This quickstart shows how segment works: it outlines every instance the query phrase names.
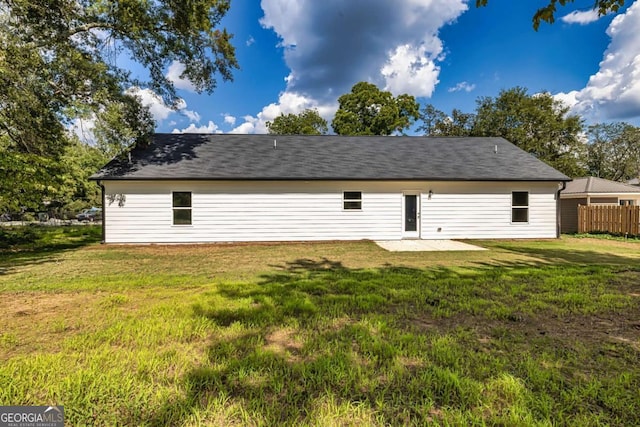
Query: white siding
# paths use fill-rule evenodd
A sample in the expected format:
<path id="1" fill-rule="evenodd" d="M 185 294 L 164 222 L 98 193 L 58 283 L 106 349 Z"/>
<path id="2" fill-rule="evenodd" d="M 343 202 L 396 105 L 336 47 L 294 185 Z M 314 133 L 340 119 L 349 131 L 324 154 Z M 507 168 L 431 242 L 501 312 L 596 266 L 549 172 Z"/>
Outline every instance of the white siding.
<path id="1" fill-rule="evenodd" d="M 430 200 L 426 197 L 422 197 L 422 239 L 453 238 L 458 239 L 477 238 L 555 238 L 557 232 L 556 209 L 556 193 L 558 189 L 557 183 L 488 182 L 455 183 L 447 182 L 437 182 L 429 186 L 433 193 Z M 529 221 L 525 223 L 511 223 L 511 191 L 529 191 Z"/>
<path id="2" fill-rule="evenodd" d="M 556 206 L 554 198 L 557 185 L 536 183 L 350 182 L 281 182 L 181 181 L 105 181 L 106 195 L 124 195 L 122 204 L 108 196 L 104 212 L 105 216 L 106 243 L 166 243 L 256 241 L 355 240 L 363 239 L 390 240 L 402 238 L 402 192 L 418 191 L 421 195 L 421 237 L 426 239 L 449 238 L 530 238 L 556 237 Z M 192 225 L 172 225 L 172 195 L 172 191 L 192 191 Z M 529 224 L 511 224 L 511 191 L 530 191 Z M 342 191 L 362 191 L 362 211 L 343 210 Z M 433 191 L 432 198 L 428 198 L 429 189 Z"/>

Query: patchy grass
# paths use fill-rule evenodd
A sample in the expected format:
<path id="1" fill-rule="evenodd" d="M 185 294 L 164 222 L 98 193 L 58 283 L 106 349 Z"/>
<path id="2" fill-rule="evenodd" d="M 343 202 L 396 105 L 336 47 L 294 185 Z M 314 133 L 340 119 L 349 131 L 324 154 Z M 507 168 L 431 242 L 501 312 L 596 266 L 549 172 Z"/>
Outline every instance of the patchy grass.
<path id="1" fill-rule="evenodd" d="M 89 226 L 48 226 L 35 224 L 26 226 L 4 226 L 0 227 L 0 250 L 5 256 L 7 252 L 46 251 L 69 249 L 75 248 L 100 241 L 102 232 L 100 226 L 91 225 Z"/>
<path id="2" fill-rule="evenodd" d="M 69 425 L 497 425 L 640 425 L 640 349 L 640 243 L 567 237 L 560 240 L 475 242 L 491 250 L 479 252 L 388 253 L 369 242 L 264 245 L 104 246 L 93 244 L 71 249 L 63 242 L 33 249 L 0 252 L 0 325 L 0 404 L 64 404 Z"/>
<path id="3" fill-rule="evenodd" d="M 608 233 L 602 232 L 603 233 L 591 232 L 593 233 L 575 234 L 571 235 L 576 238 L 604 239 L 609 240 L 640 242 L 640 235 L 612 235 Z"/>

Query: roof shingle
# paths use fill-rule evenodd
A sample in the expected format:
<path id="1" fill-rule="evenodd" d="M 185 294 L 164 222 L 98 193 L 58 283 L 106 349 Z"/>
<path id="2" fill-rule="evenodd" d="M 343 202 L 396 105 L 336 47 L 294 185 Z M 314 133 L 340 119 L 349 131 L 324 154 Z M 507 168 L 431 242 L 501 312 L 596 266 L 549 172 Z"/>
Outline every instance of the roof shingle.
<path id="1" fill-rule="evenodd" d="M 631 185 L 596 177 L 585 177 L 583 178 L 575 178 L 572 182 L 568 183 L 562 193 L 566 195 L 583 194 L 614 194 L 635 193 L 640 194 L 640 188 Z"/>
<path id="2" fill-rule="evenodd" d="M 132 149 L 131 162 L 126 158 L 113 160 L 90 178 L 96 180 L 344 180 L 426 180 L 487 181 L 507 180 L 512 181 L 569 181 L 568 177 L 502 138 L 466 137 L 408 137 L 361 136 L 353 137 L 324 135 L 320 136 L 201 134 L 156 134 L 149 147 Z"/>

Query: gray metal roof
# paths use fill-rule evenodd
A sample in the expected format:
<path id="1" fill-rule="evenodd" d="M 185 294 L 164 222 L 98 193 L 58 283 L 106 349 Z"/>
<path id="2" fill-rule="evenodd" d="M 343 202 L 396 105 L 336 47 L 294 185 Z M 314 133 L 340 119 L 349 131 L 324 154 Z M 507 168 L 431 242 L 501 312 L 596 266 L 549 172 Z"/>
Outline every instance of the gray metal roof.
<path id="1" fill-rule="evenodd" d="M 215 134 L 156 134 L 148 147 L 131 150 L 131 163 L 126 157 L 113 160 L 90 178 L 96 180 L 424 180 L 501 181 L 569 181 L 568 177 L 502 138 L 455 137 L 362 136 L 294 136 Z"/>
<path id="2" fill-rule="evenodd" d="M 576 195 L 599 194 L 626 194 L 631 193 L 640 194 L 640 188 L 619 182 L 609 180 L 596 177 L 586 177 L 582 178 L 576 178 L 571 182 L 567 183 L 566 188 L 562 191 L 561 195 Z"/>

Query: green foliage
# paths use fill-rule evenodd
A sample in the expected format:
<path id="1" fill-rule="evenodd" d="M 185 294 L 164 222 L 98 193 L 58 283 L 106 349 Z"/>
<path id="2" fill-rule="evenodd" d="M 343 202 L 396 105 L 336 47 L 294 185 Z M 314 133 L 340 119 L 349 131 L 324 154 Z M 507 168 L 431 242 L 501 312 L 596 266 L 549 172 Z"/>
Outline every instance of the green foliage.
<path id="1" fill-rule="evenodd" d="M 4 249 L 11 252 L 40 251 L 45 252 L 78 247 L 91 243 L 95 243 L 100 241 L 102 231 L 100 226 L 68 226 L 60 227 L 50 226 L 31 225 L 27 226 L 22 226 L 0 227 L 0 255 Z"/>
<path id="2" fill-rule="evenodd" d="M 532 19 L 533 27 L 537 32 L 542 21 L 551 24 L 555 23 L 555 16 L 557 12 L 557 4 L 564 6 L 575 1 L 573 0 L 547 0 L 550 2 L 547 5 L 540 8 L 536 11 Z M 625 0 L 595 0 L 593 8 L 598 11 L 599 16 L 605 15 L 609 13 L 616 13 L 625 5 Z M 476 0 L 476 7 L 482 7 L 487 5 L 489 0 Z"/>
<path id="3" fill-rule="evenodd" d="M 640 176 L 640 129 L 624 122 L 604 123 L 593 125 L 588 128 L 589 141 L 587 166 L 589 175 L 617 181 L 625 181 Z"/>
<path id="4" fill-rule="evenodd" d="M 569 176 L 580 176 L 583 171 L 585 147 L 580 137 L 583 127 L 581 118 L 576 115 L 569 115 L 569 108 L 548 93 L 528 95 L 525 88 L 518 87 L 501 91 L 497 98 L 483 97 L 478 99 L 473 134 L 477 136 L 501 136 L 555 168 Z"/>
<path id="5" fill-rule="evenodd" d="M 75 215 L 80 209 L 90 206 L 99 206 L 101 203 L 101 192 L 99 186 L 94 181 L 89 181 L 89 177 L 110 159 L 110 153 L 97 147 L 82 143 L 77 138 L 73 138 L 68 146 L 62 159 L 62 165 L 64 168 L 64 173 L 59 177 L 63 180 L 62 185 L 59 189 L 56 199 L 60 204 L 66 207 L 67 215 L 71 214 Z"/>
<path id="6" fill-rule="evenodd" d="M 27 209 L 42 211 L 50 209 L 44 204 L 54 202 L 59 207 L 68 206 L 63 212 L 75 214 L 78 209 L 93 205 L 98 205 L 101 201 L 101 193 L 96 183 L 88 181 L 89 176 L 101 167 L 108 159 L 100 149 L 80 142 L 75 138 L 71 138 L 60 156 L 56 159 L 29 153 L 24 153 L 6 150 L 0 158 L 0 182 L 5 183 L 0 191 L 0 212 L 17 213 Z M 65 217 L 61 213 L 59 208 L 56 217 Z"/>
<path id="7" fill-rule="evenodd" d="M 401 132 L 409 127 L 419 116 L 419 105 L 413 96 L 405 94 L 394 97 L 390 92 L 381 90 L 373 84 L 365 82 L 361 82 L 354 85 L 350 93 L 342 95 L 338 100 L 339 107 L 332 122 L 332 128 L 338 135 L 390 135 L 395 132 Z"/>
<path id="8" fill-rule="evenodd" d="M 0 136 L 0 213 L 21 211 L 23 207 L 30 208 L 36 208 L 42 205 L 43 201 L 50 197 L 55 196 L 62 185 L 61 173 L 64 169 L 60 162 L 54 158 L 33 153 L 16 151 L 8 148 L 10 144 L 6 136 Z"/>
<path id="9" fill-rule="evenodd" d="M 298 114 L 286 114 L 282 113 L 271 122 L 267 122 L 266 124 L 270 134 L 283 135 L 319 135 L 326 134 L 328 130 L 327 121 L 319 115 L 318 111 L 314 109 L 307 109 Z"/>
<path id="10" fill-rule="evenodd" d="M 129 96 L 124 96 L 118 101 L 112 102 L 96 114 L 95 125 L 93 133 L 96 138 L 97 146 L 108 160 L 121 153 L 135 144 L 144 146 L 148 144 L 155 127 L 152 116 L 147 108 L 143 107 L 135 97 Z"/>
<path id="11" fill-rule="evenodd" d="M 474 114 L 464 113 L 457 109 L 453 109 L 450 118 L 443 112 L 437 109 L 431 104 L 427 104 L 420 113 L 420 118 L 423 123 L 417 130 L 425 132 L 425 136 L 470 136 L 473 132 L 473 127 L 475 122 L 475 118 Z"/>
<path id="12" fill-rule="evenodd" d="M 238 66 L 228 32 L 216 28 L 229 8 L 229 0 L 160 1 L 130 0 L 115 2 L 103 0 L 58 0 L 51 2 L 36 2 L 28 0 L 1 0 L 0 46 L 0 143 L 5 158 L 0 166 L 0 209 L 6 209 L 9 202 L 21 206 L 31 204 L 34 199 L 55 198 L 60 185 L 56 178 L 64 167 L 60 164 L 71 141 L 67 128 L 75 120 L 81 118 L 97 120 L 96 137 L 108 157 L 133 143 L 145 143 L 154 126 L 150 115 L 131 91 L 131 87 L 151 88 L 170 105 L 176 106 L 178 101 L 173 84 L 164 75 L 167 66 L 174 60 L 186 65 L 183 76 L 189 79 L 198 91 L 213 92 L 217 83 L 216 76 L 230 81 L 232 70 Z M 149 79 L 145 81 L 132 78 L 127 70 L 119 67 L 117 57 L 127 55 L 148 70 Z M 19 177 L 24 192 L 18 194 L 10 188 L 8 177 L 25 163 L 32 167 Z"/>
<path id="13" fill-rule="evenodd" d="M 497 97 L 478 97 L 475 114 L 468 114 L 454 109 L 450 117 L 428 104 L 422 111 L 421 117 L 424 123 L 420 129 L 432 136 L 470 136 L 503 137 L 529 153 L 569 176 L 581 176 L 584 172 L 585 154 L 585 146 L 579 137 L 583 129 L 581 117 L 569 114 L 569 108 L 547 93 L 529 95 L 526 89 L 519 87 L 501 91 Z"/>

